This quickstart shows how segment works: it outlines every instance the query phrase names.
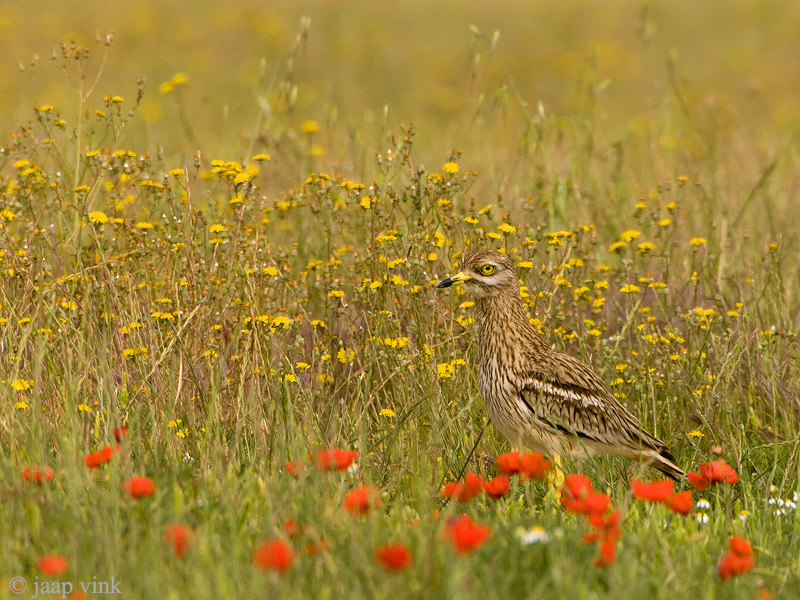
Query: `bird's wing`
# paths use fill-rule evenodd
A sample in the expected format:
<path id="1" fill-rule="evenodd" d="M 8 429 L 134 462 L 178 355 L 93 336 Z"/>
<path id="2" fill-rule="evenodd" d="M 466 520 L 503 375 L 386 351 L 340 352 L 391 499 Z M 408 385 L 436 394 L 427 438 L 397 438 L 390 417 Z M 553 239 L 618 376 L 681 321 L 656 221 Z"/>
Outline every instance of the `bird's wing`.
<path id="1" fill-rule="evenodd" d="M 636 418 L 618 402 L 604 382 L 587 366 L 571 356 L 558 352 L 552 352 L 545 363 L 534 361 L 535 366 L 526 371 L 519 393 L 523 401 L 536 416 L 538 422 L 555 430 L 599 443 L 630 448 L 650 448 L 660 451 L 665 448 L 663 443 L 643 430 Z"/>

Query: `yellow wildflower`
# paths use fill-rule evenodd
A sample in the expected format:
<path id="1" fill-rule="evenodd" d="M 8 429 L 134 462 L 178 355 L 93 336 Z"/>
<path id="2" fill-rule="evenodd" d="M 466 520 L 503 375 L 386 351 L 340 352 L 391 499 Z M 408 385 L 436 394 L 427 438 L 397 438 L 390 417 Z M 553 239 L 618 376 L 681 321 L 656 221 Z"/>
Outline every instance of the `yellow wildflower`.
<path id="1" fill-rule="evenodd" d="M 311 120 L 307 120 L 301 125 L 301 129 L 304 133 L 311 134 L 316 133 L 319 129 L 319 125 L 317 121 Z"/>
<path id="2" fill-rule="evenodd" d="M 92 211 L 89 213 L 89 217 L 92 222 L 98 224 L 103 224 L 108 222 L 108 216 L 104 212 L 100 211 Z"/>

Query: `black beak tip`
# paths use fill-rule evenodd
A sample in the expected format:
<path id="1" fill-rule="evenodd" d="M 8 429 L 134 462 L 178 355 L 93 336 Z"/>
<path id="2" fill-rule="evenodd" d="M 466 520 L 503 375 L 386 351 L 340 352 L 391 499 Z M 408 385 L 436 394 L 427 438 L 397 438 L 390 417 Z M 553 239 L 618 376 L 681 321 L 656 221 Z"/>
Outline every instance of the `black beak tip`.
<path id="1" fill-rule="evenodd" d="M 447 278 L 439 283 L 436 287 L 438 289 L 446 288 L 452 286 L 453 282 L 451 278 Z"/>

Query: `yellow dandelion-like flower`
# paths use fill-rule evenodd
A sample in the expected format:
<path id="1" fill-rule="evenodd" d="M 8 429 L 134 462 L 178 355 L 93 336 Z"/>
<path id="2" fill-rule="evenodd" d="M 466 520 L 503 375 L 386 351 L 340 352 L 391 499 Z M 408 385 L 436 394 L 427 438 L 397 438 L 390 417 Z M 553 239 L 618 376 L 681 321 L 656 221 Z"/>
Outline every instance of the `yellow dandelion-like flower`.
<path id="1" fill-rule="evenodd" d="M 174 87 L 178 87 L 183 85 L 187 85 L 189 83 L 189 79 L 187 75 L 182 72 L 177 72 L 172 76 L 170 80 Z"/>
<path id="2" fill-rule="evenodd" d="M 698 430 L 692 430 L 687 433 L 688 438 L 700 438 L 705 436 L 705 434 Z"/>
<path id="3" fill-rule="evenodd" d="M 441 363 L 437 365 L 438 377 L 441 379 L 452 378 L 454 371 L 454 367 L 449 363 Z"/>
<path id="4" fill-rule="evenodd" d="M 641 254 L 647 254 L 655 248 L 654 244 L 650 242 L 642 242 L 637 246 L 636 251 Z"/>
<path id="5" fill-rule="evenodd" d="M 301 129 L 304 133 L 311 134 L 318 132 L 320 127 L 317 121 L 313 120 L 307 120 L 301 125 Z"/>
<path id="6" fill-rule="evenodd" d="M 212 233 L 218 233 L 222 232 L 226 230 L 226 226 L 223 225 L 219 223 L 215 223 L 209 227 L 209 231 Z"/>
<path id="7" fill-rule="evenodd" d="M 379 415 L 391 418 L 396 416 L 396 412 L 389 408 L 384 408 L 380 410 Z"/>
<path id="8" fill-rule="evenodd" d="M 478 213 L 480 215 L 484 215 L 490 212 L 493 206 L 492 204 L 488 204 L 479 210 Z"/>
<path id="9" fill-rule="evenodd" d="M 311 321 L 311 325 L 318 328 L 323 329 L 327 327 L 326 323 L 322 320 L 316 319 Z"/>
<path id="10" fill-rule="evenodd" d="M 658 223 L 658 225 L 665 228 L 670 226 L 671 224 L 671 219 L 667 218 L 662 218 Z"/>
<path id="11" fill-rule="evenodd" d="M 370 197 L 365 197 L 360 200 L 359 204 L 362 208 L 366 210 L 370 209 L 371 205 L 371 201 Z"/>
<path id="12" fill-rule="evenodd" d="M 512 225 L 506 223 L 502 223 L 504 224 L 499 225 L 497 229 L 506 234 L 509 234 L 516 233 L 516 228 Z"/>
<path id="13" fill-rule="evenodd" d="M 697 247 L 702 246 L 706 244 L 706 239 L 702 237 L 693 237 L 690 241 L 690 246 Z"/>
<path id="14" fill-rule="evenodd" d="M 185 169 L 181 168 L 175 168 L 170 171 L 169 174 L 171 176 L 177 177 L 185 175 Z"/>
<path id="15" fill-rule="evenodd" d="M 288 317 L 284 316 L 275 316 L 272 321 L 272 327 L 281 327 L 287 329 L 291 327 L 291 321 Z"/>
<path id="16" fill-rule="evenodd" d="M 103 224 L 108 222 L 109 218 L 104 212 L 100 211 L 91 211 L 88 216 L 93 223 L 99 224 Z"/>
<path id="17" fill-rule="evenodd" d="M 143 221 L 137 223 L 135 227 L 142 230 L 146 230 L 153 229 L 153 224 L 149 222 Z"/>
<path id="18" fill-rule="evenodd" d="M 33 382 L 32 380 L 19 379 L 15 379 L 10 384 L 12 388 L 16 391 L 23 391 L 28 390 L 32 386 Z"/>
<path id="19" fill-rule="evenodd" d="M 635 230 L 625 230 L 620 236 L 621 239 L 626 242 L 630 242 L 640 237 L 642 232 Z"/>
<path id="20" fill-rule="evenodd" d="M 429 262 L 433 262 L 437 260 L 439 258 L 438 257 L 437 253 L 433 252 L 432 252 L 427 255 L 427 259 Z"/>
<path id="21" fill-rule="evenodd" d="M 463 221 L 470 224 L 474 225 L 478 223 L 479 221 L 473 217 L 467 216 L 468 217 L 464 217 Z"/>
<path id="22" fill-rule="evenodd" d="M 639 287 L 633 284 L 626 284 L 620 288 L 620 292 L 625 293 L 637 293 L 640 291 Z"/>
<path id="23" fill-rule="evenodd" d="M 82 403 L 78 405 L 78 411 L 82 412 L 91 413 L 93 412 L 93 409 L 89 406 L 83 403 Z"/>
<path id="24" fill-rule="evenodd" d="M 250 159 L 257 162 L 272 160 L 268 154 L 261 153 L 255 155 Z"/>
<path id="25" fill-rule="evenodd" d="M 622 241 L 618 241 L 613 243 L 608 247 L 608 251 L 610 252 L 614 252 L 621 249 L 626 247 L 627 246 L 626 242 Z"/>
<path id="26" fill-rule="evenodd" d="M 355 358 L 355 353 L 352 349 L 347 350 L 344 348 L 340 348 L 337 353 L 337 359 L 339 362 L 344 364 L 352 362 Z"/>
<path id="27" fill-rule="evenodd" d="M 341 290 L 332 290 L 328 293 L 328 297 L 335 298 L 341 298 L 345 296 L 345 292 Z"/>
<path id="28" fill-rule="evenodd" d="M 450 161 L 445 163 L 442 168 L 444 172 L 448 174 L 456 174 L 459 170 L 459 165 L 455 162 Z"/>

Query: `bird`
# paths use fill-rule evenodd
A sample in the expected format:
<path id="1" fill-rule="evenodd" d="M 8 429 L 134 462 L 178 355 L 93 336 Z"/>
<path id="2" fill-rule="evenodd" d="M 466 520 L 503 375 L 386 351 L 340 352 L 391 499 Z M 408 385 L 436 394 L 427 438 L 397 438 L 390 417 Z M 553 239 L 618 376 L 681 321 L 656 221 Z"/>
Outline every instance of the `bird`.
<path id="1" fill-rule="evenodd" d="M 465 252 L 460 262 L 461 271 L 441 281 L 436 287 L 440 289 L 458 285 L 475 298 L 475 315 L 478 331 L 479 390 L 491 422 L 513 446 L 527 448 L 553 458 L 557 466 L 562 455 L 580 459 L 600 455 L 612 455 L 633 459 L 655 468 L 673 480 L 680 481 L 685 475 L 664 442 L 644 430 L 637 418 L 616 399 L 607 384 L 588 366 L 576 358 L 549 345 L 529 321 L 520 297 L 520 282 L 511 259 L 501 252 L 481 249 Z"/>

